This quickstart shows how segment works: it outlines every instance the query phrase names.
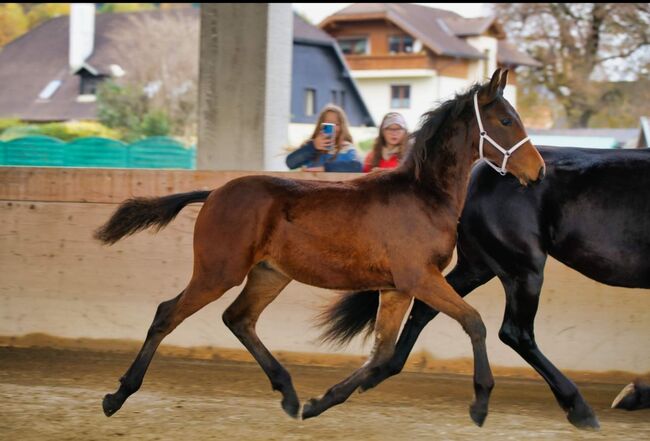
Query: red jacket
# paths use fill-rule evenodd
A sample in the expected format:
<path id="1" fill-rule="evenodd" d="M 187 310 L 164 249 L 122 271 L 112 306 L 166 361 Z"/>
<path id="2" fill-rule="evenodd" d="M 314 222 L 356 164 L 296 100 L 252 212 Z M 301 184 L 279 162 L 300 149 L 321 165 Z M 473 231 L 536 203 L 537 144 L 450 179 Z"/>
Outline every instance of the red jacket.
<path id="1" fill-rule="evenodd" d="M 389 160 L 384 160 L 382 156 L 377 167 L 384 169 L 396 168 L 399 164 L 399 160 L 397 155 L 392 155 Z M 363 168 L 363 172 L 370 172 L 372 169 L 373 155 L 372 151 L 366 156 Z"/>

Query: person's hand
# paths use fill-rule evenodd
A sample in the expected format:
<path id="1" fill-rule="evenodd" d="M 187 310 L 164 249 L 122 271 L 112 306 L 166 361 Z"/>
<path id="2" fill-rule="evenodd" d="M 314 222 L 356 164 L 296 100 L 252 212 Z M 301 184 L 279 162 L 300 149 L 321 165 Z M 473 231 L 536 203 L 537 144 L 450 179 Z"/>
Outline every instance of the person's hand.
<path id="1" fill-rule="evenodd" d="M 314 147 L 318 150 L 326 152 L 330 150 L 333 146 L 333 140 L 328 136 L 319 131 L 315 138 L 313 140 Z"/>
<path id="2" fill-rule="evenodd" d="M 324 170 L 324 166 L 320 166 L 316 167 L 307 167 L 303 168 L 304 171 L 313 172 L 325 171 Z"/>

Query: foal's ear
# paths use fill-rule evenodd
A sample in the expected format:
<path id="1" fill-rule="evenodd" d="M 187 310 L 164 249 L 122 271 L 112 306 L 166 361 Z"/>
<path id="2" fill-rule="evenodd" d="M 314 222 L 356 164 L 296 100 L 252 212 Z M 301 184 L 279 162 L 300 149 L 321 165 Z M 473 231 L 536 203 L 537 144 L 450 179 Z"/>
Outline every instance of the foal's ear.
<path id="1" fill-rule="evenodd" d="M 480 96 L 482 103 L 488 103 L 495 99 L 499 92 L 500 83 L 501 69 L 497 68 L 493 74 L 489 84 L 483 91 Z"/>
<path id="2" fill-rule="evenodd" d="M 503 94 L 503 92 L 507 84 L 508 70 L 509 69 L 503 69 L 499 83 L 498 89 L 500 94 Z"/>

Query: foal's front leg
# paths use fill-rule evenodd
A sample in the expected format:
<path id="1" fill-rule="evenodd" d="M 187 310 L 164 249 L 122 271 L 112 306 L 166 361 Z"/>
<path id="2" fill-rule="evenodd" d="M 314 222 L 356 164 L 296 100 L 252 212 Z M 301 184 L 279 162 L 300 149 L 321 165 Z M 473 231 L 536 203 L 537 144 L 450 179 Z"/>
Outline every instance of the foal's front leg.
<path id="1" fill-rule="evenodd" d="M 494 385 L 494 381 L 489 364 L 485 343 L 486 329 L 478 312 L 463 300 L 454 290 L 438 271 L 430 275 L 421 278 L 409 291 L 415 298 L 423 302 L 432 308 L 446 314 L 460 323 L 466 333 L 470 336 L 473 348 L 474 362 L 474 377 L 475 401 L 470 407 L 470 415 L 472 419 L 478 426 L 482 426 L 487 415 L 490 394 Z"/>
<path id="2" fill-rule="evenodd" d="M 395 342 L 404 316 L 410 304 L 411 297 L 403 292 L 395 291 L 382 291 L 380 295 L 380 303 L 375 326 L 375 341 L 373 349 L 367 362 L 344 381 L 332 387 L 320 398 L 313 398 L 303 405 L 302 419 L 307 419 L 318 415 L 331 407 L 346 401 L 349 397 L 372 373 L 373 369 L 385 362 L 393 355 Z"/>
<path id="3" fill-rule="evenodd" d="M 415 300 L 411 311 L 397 342 L 394 355 L 385 363 L 373 370 L 372 376 L 359 387 L 361 392 L 373 388 L 386 379 L 401 372 L 415 344 L 418 337 L 428 322 L 437 316 L 438 312 L 419 300 Z M 494 273 L 482 263 L 474 261 L 470 262 L 459 248 L 458 262 L 454 268 L 446 277 L 447 281 L 460 296 L 464 297 L 478 287 L 494 277 Z"/>

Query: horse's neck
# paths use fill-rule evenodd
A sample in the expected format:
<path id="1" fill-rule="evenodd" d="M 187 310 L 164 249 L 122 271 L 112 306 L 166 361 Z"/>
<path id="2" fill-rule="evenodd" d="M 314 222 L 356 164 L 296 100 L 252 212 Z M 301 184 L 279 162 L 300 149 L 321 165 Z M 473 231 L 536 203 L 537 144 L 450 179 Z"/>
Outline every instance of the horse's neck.
<path id="1" fill-rule="evenodd" d="M 470 172 L 475 159 L 474 150 L 476 147 L 468 140 L 466 136 L 456 136 L 439 147 L 443 150 L 432 157 L 426 171 L 429 179 L 437 189 L 447 195 L 460 216 L 463 207 L 468 189 Z"/>

